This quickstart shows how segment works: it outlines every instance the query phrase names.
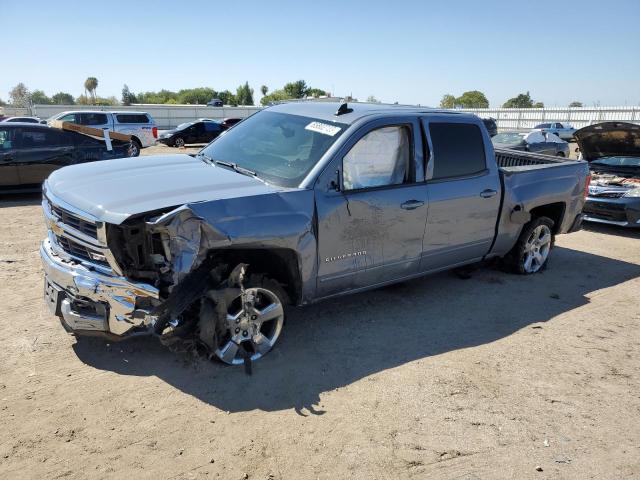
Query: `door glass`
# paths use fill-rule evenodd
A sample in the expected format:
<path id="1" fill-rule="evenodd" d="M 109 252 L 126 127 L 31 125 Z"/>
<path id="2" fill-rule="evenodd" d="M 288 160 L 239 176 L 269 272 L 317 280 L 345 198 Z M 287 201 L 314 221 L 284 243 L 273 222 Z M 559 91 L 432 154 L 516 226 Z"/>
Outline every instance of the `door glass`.
<path id="1" fill-rule="evenodd" d="M 434 162 L 433 179 L 467 176 L 480 173 L 486 169 L 484 145 L 482 134 L 480 130 L 476 125 L 459 123 L 430 123 L 429 128 L 432 144 Z"/>
<path id="2" fill-rule="evenodd" d="M 68 114 L 59 119 L 61 120 L 59 121 L 68 122 L 72 122 L 72 123 L 76 122 L 76 115 L 74 114 Z"/>
<path id="3" fill-rule="evenodd" d="M 102 125 L 107 124 L 107 118 L 106 114 L 98 113 L 83 113 L 80 115 L 81 119 L 81 124 L 86 125 Z"/>
<path id="4" fill-rule="evenodd" d="M 0 150 L 6 150 L 10 149 L 14 147 L 13 141 L 14 135 L 14 129 L 0 129 Z"/>
<path id="5" fill-rule="evenodd" d="M 46 147 L 57 146 L 61 144 L 61 137 L 56 131 L 44 129 L 40 129 L 36 130 L 23 130 L 22 134 L 21 145 L 24 148 L 42 148 Z"/>
<path id="6" fill-rule="evenodd" d="M 343 181 L 345 190 L 351 190 L 397 184 L 402 184 L 405 180 L 409 171 L 410 153 L 410 133 L 408 128 L 403 126 L 391 126 L 377 129 L 367 134 L 355 144 L 343 159 Z"/>

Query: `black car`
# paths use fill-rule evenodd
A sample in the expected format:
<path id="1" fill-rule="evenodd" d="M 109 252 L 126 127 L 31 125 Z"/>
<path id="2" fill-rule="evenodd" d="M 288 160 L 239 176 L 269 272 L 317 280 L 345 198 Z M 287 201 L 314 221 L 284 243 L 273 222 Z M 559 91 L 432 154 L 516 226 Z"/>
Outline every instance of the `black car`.
<path id="1" fill-rule="evenodd" d="M 640 125 L 622 122 L 606 122 L 588 126 L 576 131 L 575 136 L 583 159 L 588 162 L 591 173 L 591 181 L 583 210 L 584 220 L 592 222 L 628 227 L 640 228 Z"/>
<path id="2" fill-rule="evenodd" d="M 217 98 L 215 98 L 207 102 L 207 106 L 216 107 L 223 107 L 223 101 Z"/>
<path id="3" fill-rule="evenodd" d="M 483 118 L 481 119 L 486 128 L 488 132 L 490 137 L 497 135 L 498 131 L 496 120 L 490 117 L 488 118 Z"/>
<path id="4" fill-rule="evenodd" d="M 34 117 L 9 117 L 1 120 L 2 122 L 23 123 L 43 123 L 43 122 L 40 118 Z"/>
<path id="5" fill-rule="evenodd" d="M 75 132 L 62 130 L 41 124 L 1 122 L 0 127 L 0 191 L 31 191 L 39 189 L 42 182 L 53 171 L 64 166 L 93 161 L 131 156 L 131 143 L 111 139 L 112 151 L 107 150 L 105 141 Z"/>
<path id="6" fill-rule="evenodd" d="M 219 123 L 212 120 L 204 120 L 184 123 L 175 128 L 164 133 L 158 138 L 158 142 L 162 143 L 169 146 L 179 147 L 183 147 L 187 144 L 205 144 L 210 142 L 226 129 Z"/>
<path id="7" fill-rule="evenodd" d="M 223 129 L 228 129 L 235 125 L 244 119 L 240 118 L 224 118 L 220 123 Z"/>

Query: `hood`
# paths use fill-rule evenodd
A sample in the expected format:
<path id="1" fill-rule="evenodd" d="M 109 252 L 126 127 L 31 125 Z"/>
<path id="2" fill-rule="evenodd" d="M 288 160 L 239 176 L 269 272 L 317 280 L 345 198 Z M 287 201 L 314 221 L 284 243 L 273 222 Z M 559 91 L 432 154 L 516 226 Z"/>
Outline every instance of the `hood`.
<path id="1" fill-rule="evenodd" d="M 267 185 L 257 179 L 224 168 L 211 165 L 188 155 L 147 156 L 94 162 L 62 168 L 53 172 L 45 184 L 46 192 L 74 207 L 95 217 L 101 221 L 118 224 L 133 215 L 181 205 L 188 203 L 262 194 L 274 192 L 276 188 Z"/>
<path id="2" fill-rule="evenodd" d="M 606 122 L 585 127 L 576 131 L 574 135 L 582 154 L 583 159 L 590 161 L 601 158 L 618 156 L 623 157 L 629 157 L 640 156 L 640 125 L 621 122 Z"/>

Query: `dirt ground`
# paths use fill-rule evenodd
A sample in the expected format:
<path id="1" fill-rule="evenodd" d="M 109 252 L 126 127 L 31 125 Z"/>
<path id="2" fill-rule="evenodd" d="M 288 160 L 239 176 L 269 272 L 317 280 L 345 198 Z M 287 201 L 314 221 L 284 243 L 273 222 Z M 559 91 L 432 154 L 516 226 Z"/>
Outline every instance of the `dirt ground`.
<path id="1" fill-rule="evenodd" d="M 480 268 L 466 280 L 450 272 L 293 311 L 278 346 L 247 375 L 241 369 L 169 352 L 151 337 L 117 344 L 96 340 L 77 343 L 44 308 L 38 244 L 45 234 L 38 196 L 0 197 L 0 432 L 0 478 L 270 479 L 608 479 L 640 479 L 640 233 L 597 227 L 559 238 L 547 271 L 530 277 L 514 276 L 492 268 Z"/>

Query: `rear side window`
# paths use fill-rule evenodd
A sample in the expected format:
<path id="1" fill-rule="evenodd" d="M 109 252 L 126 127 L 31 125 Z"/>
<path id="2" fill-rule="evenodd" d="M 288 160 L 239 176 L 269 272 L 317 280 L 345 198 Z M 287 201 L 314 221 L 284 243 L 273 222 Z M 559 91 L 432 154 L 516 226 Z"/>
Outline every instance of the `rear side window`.
<path id="1" fill-rule="evenodd" d="M 540 124 L 535 127 L 535 128 L 542 129 L 547 128 L 551 128 L 551 124 L 547 123 L 545 124 Z"/>
<path id="2" fill-rule="evenodd" d="M 119 123 L 140 124 L 145 124 L 149 123 L 149 118 L 144 114 L 116 114 L 116 118 Z"/>
<path id="3" fill-rule="evenodd" d="M 216 132 L 221 130 L 221 125 L 215 122 L 204 122 L 205 130 L 205 131 L 210 132 Z"/>
<path id="4" fill-rule="evenodd" d="M 36 129 L 38 130 L 23 129 L 21 140 L 21 148 L 41 148 L 46 147 L 59 146 L 64 144 L 64 136 L 62 133 L 52 129 Z"/>
<path id="5" fill-rule="evenodd" d="M 79 115 L 80 117 L 80 123 L 84 125 L 104 125 L 108 123 L 106 114 L 98 113 L 83 113 Z"/>
<path id="6" fill-rule="evenodd" d="M 433 179 L 439 179 L 471 175 L 479 173 L 486 169 L 484 145 L 482 134 L 479 128 L 474 124 L 451 123 L 430 123 L 429 128 L 432 144 L 434 162 Z"/>

